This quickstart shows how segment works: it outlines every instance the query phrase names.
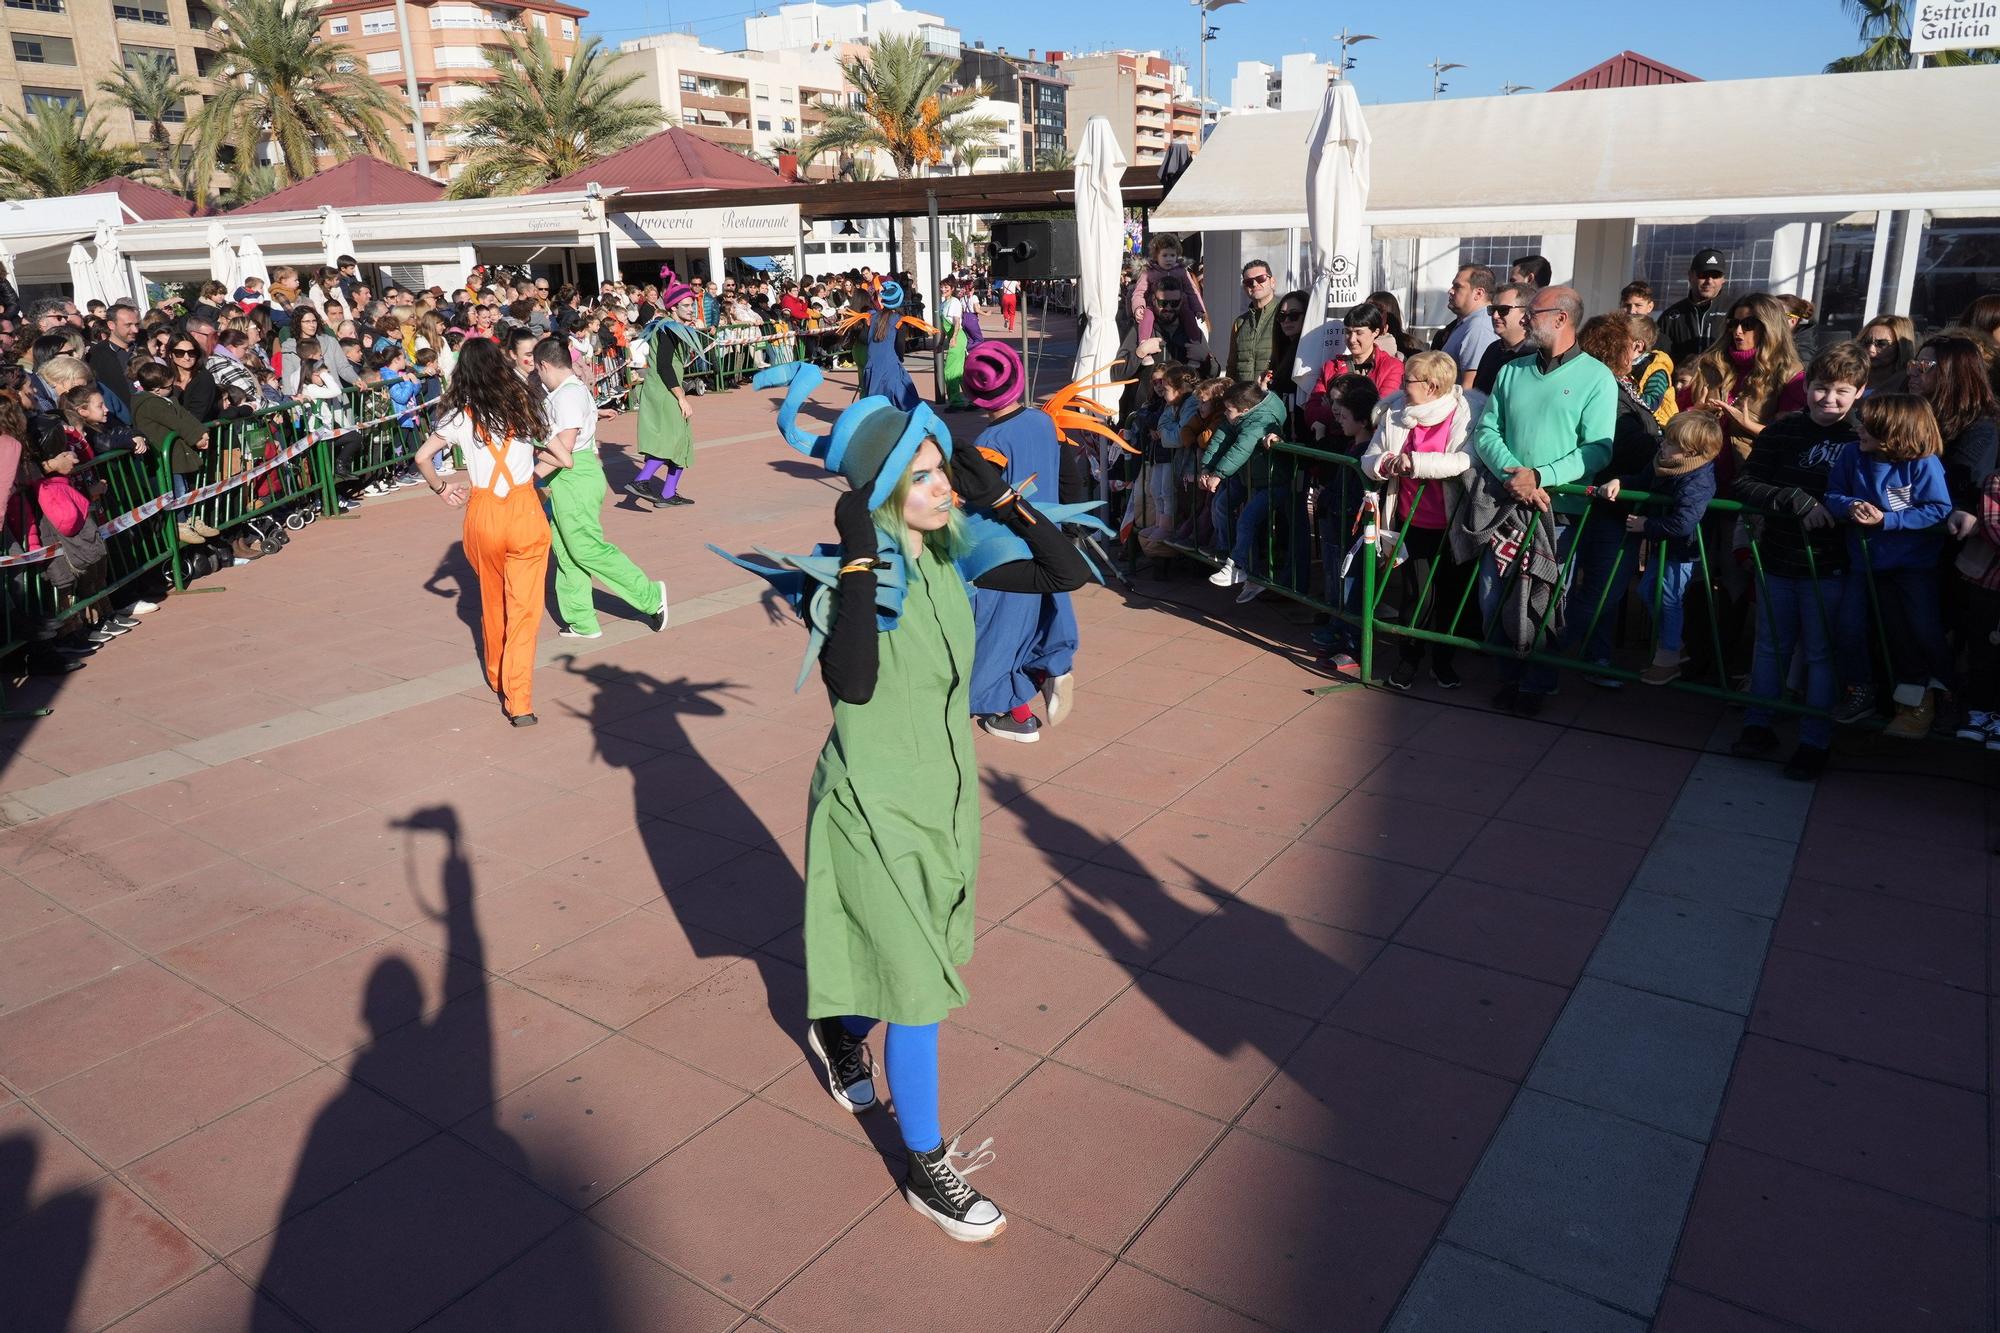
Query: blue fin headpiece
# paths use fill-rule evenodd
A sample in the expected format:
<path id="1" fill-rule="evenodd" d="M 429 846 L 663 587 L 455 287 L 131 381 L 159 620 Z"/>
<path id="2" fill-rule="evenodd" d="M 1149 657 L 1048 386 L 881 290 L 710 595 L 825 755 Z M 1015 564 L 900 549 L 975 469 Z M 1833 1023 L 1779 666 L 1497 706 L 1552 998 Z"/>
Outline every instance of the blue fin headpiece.
<path id="1" fill-rule="evenodd" d="M 883 310 L 898 310 L 904 305 L 905 293 L 901 284 L 893 280 L 887 280 L 882 283 L 878 293 L 879 304 Z"/>
<path id="2" fill-rule="evenodd" d="M 755 551 L 773 564 L 767 565 L 742 558 L 710 543 L 708 549 L 727 560 L 766 579 L 801 618 L 809 632 L 807 649 L 794 691 L 804 686 L 835 620 L 833 595 L 843 557 L 838 545 L 820 544 L 808 555 L 787 555 L 759 547 Z M 908 583 L 905 561 L 891 550 L 883 549 L 884 565 L 876 570 L 876 606 L 878 631 L 894 628 Z"/>
<path id="3" fill-rule="evenodd" d="M 887 500 L 925 439 L 933 439 L 948 460 L 954 446 L 948 427 L 926 403 L 905 414 L 880 395 L 860 399 L 843 411 L 829 434 L 816 435 L 798 423 L 799 410 L 825 377 L 819 367 L 806 362 L 788 362 L 762 370 L 753 379 L 754 387 L 766 389 L 789 385 L 786 398 L 777 411 L 780 433 L 791 446 L 843 476 L 852 488 L 867 492 L 871 510 Z"/>

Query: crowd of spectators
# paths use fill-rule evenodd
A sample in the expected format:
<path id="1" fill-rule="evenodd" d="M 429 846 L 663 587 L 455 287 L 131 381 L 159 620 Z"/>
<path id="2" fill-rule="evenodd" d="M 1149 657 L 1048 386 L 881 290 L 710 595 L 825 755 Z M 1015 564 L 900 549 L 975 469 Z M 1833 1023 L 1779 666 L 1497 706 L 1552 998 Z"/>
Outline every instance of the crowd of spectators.
<path id="1" fill-rule="evenodd" d="M 1994 386 L 2000 295 L 1980 297 L 1952 325 L 1921 334 L 1905 316 L 1876 316 L 1853 338 L 1822 338 L 1809 301 L 1752 291 L 1726 298 L 1728 256 L 1710 249 L 1693 257 L 1685 292 L 1666 306 L 1644 280 L 1627 285 L 1616 309 L 1593 314 L 1539 255 L 1519 258 L 1504 276 L 1478 263 L 1461 266 L 1446 293 L 1451 319 L 1424 344 L 1411 335 L 1390 292 L 1335 313 L 1325 356 L 1300 360 L 1308 293 L 1282 290 L 1262 258 L 1242 266 L 1243 311 L 1224 329 L 1201 324 L 1200 276 L 1164 236 L 1127 275 L 1121 309 L 1122 432 L 1136 453 L 1100 457 L 1094 481 L 1129 534 L 1128 562 L 1198 547 L 1220 561 L 1210 580 L 1248 602 L 1275 585 L 1357 613 L 1361 544 L 1373 541 L 1385 575 L 1378 614 L 1405 627 L 1493 644 L 1500 651 L 1498 707 L 1534 716 L 1559 683 L 1554 658 L 1569 658 L 1601 689 L 1698 679 L 1753 698 L 1736 752 L 1774 754 L 1780 699 L 1806 706 L 1786 772 L 1807 779 L 1825 767 L 1834 726 L 1881 720 L 1892 738 L 1952 737 L 2000 750 L 2000 410 Z M 1411 689 L 1427 655 L 1436 685 L 1460 686 L 1452 645 L 1402 636 L 1386 684 Z M 1321 613 L 1312 635 L 1326 662 L 1355 670 L 1360 642 L 1350 620 Z M 1620 663 L 1619 627 L 1648 627 L 1649 656 Z"/>

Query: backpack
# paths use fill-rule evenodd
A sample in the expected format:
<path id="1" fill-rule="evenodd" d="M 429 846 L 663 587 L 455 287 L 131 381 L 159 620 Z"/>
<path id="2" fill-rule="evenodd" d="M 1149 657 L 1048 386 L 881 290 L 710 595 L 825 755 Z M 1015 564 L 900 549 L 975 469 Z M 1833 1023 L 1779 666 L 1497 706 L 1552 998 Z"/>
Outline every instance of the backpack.
<path id="1" fill-rule="evenodd" d="M 46 518 L 39 519 L 40 536 L 44 548 L 54 551 L 42 575 L 46 582 L 57 589 L 72 588 L 82 575 L 102 564 L 108 556 L 107 547 L 94 519 L 87 516 L 77 534 L 65 536 Z"/>

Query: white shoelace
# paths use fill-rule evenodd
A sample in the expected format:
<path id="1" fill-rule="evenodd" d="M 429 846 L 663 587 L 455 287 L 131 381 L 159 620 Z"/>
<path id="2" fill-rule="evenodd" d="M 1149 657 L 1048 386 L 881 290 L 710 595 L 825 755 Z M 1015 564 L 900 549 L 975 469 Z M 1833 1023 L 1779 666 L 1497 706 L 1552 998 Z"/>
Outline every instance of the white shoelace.
<path id="1" fill-rule="evenodd" d="M 974 1149 L 962 1152 L 959 1148 L 959 1140 L 954 1138 L 939 1163 L 946 1169 L 947 1177 L 937 1182 L 958 1208 L 968 1207 L 971 1201 L 980 1196 L 962 1178 L 994 1163 L 998 1153 L 991 1148 L 993 1141 L 990 1136 Z"/>

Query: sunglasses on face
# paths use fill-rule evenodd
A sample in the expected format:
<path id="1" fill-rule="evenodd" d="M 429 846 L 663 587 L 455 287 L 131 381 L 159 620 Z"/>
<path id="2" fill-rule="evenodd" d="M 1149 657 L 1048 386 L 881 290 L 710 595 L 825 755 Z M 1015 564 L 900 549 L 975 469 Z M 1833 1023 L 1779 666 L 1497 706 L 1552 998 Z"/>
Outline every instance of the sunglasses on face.
<path id="1" fill-rule="evenodd" d="M 1915 370 L 1928 371 L 1937 367 L 1938 363 L 1935 359 L 1917 359 L 1910 362 L 1910 369 Z"/>
<path id="2" fill-rule="evenodd" d="M 187 357 L 194 357 L 197 353 L 197 349 L 193 347 L 177 347 L 172 349 L 172 356 L 176 358 Z"/>
<path id="3" fill-rule="evenodd" d="M 1279 319 L 1285 321 L 1293 321 L 1302 320 L 1304 316 L 1304 311 L 1282 310 L 1279 313 Z"/>
<path id="4" fill-rule="evenodd" d="M 1863 340 L 1863 345 L 1870 348 L 1886 349 L 1895 345 L 1895 340 L 1890 338 L 1872 338 Z"/>
<path id="5" fill-rule="evenodd" d="M 1730 327 L 1737 331 L 1749 331 L 1753 332 L 1760 331 L 1760 325 L 1753 319 L 1739 319 L 1730 320 Z"/>
<path id="6" fill-rule="evenodd" d="M 1501 320 L 1514 311 L 1525 308 L 1510 305 L 1498 304 L 1493 304 L 1488 307 L 1490 316 L 1496 320 Z"/>
<path id="7" fill-rule="evenodd" d="M 1269 275 L 1245 276 L 1242 281 L 1245 288 L 1255 288 L 1269 283 L 1271 279 Z"/>

